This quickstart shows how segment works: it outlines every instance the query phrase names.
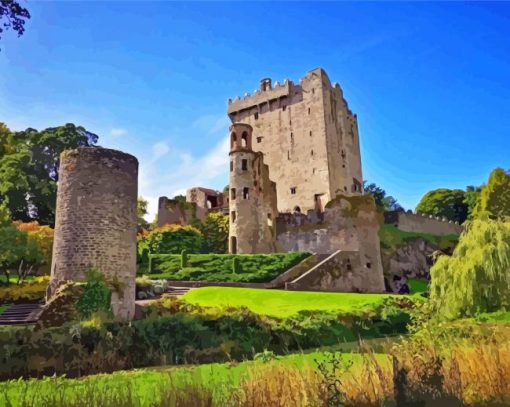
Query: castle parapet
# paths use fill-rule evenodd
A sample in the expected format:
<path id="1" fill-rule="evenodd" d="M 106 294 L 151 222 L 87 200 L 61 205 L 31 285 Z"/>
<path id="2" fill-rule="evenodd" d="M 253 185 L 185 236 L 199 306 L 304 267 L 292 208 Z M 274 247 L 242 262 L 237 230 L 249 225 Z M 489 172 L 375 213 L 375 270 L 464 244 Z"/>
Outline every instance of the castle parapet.
<path id="1" fill-rule="evenodd" d="M 253 95 L 246 95 L 242 98 L 238 97 L 233 100 L 229 100 L 227 111 L 229 115 L 234 113 L 254 107 L 272 100 L 290 96 L 293 85 L 293 81 L 287 80 L 282 86 L 276 82 L 274 87 L 269 86 L 269 79 L 265 79 L 265 85 L 264 90 L 259 90 Z"/>

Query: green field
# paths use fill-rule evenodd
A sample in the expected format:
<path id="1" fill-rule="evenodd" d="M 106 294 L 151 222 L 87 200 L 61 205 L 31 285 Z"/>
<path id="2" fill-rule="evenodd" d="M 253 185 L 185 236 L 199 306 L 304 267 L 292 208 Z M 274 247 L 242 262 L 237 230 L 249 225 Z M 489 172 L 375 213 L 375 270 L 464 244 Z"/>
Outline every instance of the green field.
<path id="1" fill-rule="evenodd" d="M 161 402 L 161 393 L 181 389 L 191 392 L 195 389 L 202 387 L 212 392 L 213 405 L 223 406 L 222 401 L 230 397 L 232 390 L 239 385 L 241 379 L 257 370 L 275 365 L 301 368 L 306 365 L 316 369 L 317 361 L 325 361 L 329 354 L 322 352 L 314 352 L 306 354 L 295 354 L 281 357 L 274 361 L 259 360 L 239 363 L 209 364 L 181 367 L 166 367 L 115 372 L 110 374 L 100 374 L 81 379 L 47 378 L 41 380 L 33 379 L 25 381 L 15 380 L 0 383 L 0 401 L 14 407 L 26 405 L 48 406 L 87 405 L 91 407 L 99 405 L 126 405 L 142 407 L 156 405 Z M 342 354 L 342 361 L 353 361 L 353 369 L 360 365 L 363 357 L 359 354 Z M 383 364 L 389 363 L 389 358 L 382 354 L 376 354 L 376 359 Z"/>
<path id="2" fill-rule="evenodd" d="M 310 255 L 309 253 L 289 252 L 291 253 L 282 253 L 247 255 L 211 254 L 189 254 L 186 267 L 181 267 L 181 255 L 164 254 L 150 255 L 150 264 L 149 277 L 155 279 L 163 279 L 183 281 L 235 282 L 247 282 L 258 283 L 269 282 Z M 238 260 L 239 268 L 234 273 L 233 264 L 234 257 Z"/>
<path id="3" fill-rule="evenodd" d="M 410 290 L 411 294 L 414 294 L 421 293 L 429 291 L 429 282 L 426 280 L 422 279 L 410 278 L 409 280 L 408 278 L 408 283 Z"/>
<path id="4" fill-rule="evenodd" d="M 341 312 L 351 313 L 364 310 L 381 304 L 384 299 L 393 296 L 386 294 L 331 293 L 255 289 L 215 287 L 205 287 L 191 290 L 181 298 L 187 302 L 206 307 L 214 307 L 221 308 L 232 307 L 236 308 L 245 307 L 257 314 L 283 318 L 291 316 L 303 311 L 321 311 L 343 313 Z"/>
<path id="5" fill-rule="evenodd" d="M 425 233 L 403 231 L 391 224 L 385 224 L 380 227 L 379 234 L 382 248 L 396 248 L 405 244 L 406 242 L 418 239 L 422 239 L 442 249 L 455 247 L 458 242 L 459 236 L 457 235 L 450 235 L 442 236 Z"/>

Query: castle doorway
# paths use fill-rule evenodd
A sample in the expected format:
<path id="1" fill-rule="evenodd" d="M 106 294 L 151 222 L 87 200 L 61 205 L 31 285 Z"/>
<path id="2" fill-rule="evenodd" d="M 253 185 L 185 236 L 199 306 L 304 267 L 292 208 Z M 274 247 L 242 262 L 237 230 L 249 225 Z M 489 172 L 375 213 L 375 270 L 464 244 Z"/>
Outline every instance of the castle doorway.
<path id="1" fill-rule="evenodd" d="M 237 254 L 237 238 L 234 236 L 233 235 L 230 239 L 230 250 L 231 254 Z"/>
<path id="2" fill-rule="evenodd" d="M 327 202 L 326 201 L 326 195 L 324 194 L 315 194 L 314 199 L 315 197 L 315 209 L 317 213 L 323 213 Z"/>

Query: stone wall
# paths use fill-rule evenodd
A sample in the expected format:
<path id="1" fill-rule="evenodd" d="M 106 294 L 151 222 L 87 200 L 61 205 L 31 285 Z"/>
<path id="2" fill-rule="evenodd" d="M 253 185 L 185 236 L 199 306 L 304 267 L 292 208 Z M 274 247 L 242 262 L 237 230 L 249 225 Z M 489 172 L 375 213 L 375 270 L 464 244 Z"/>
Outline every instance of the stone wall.
<path id="1" fill-rule="evenodd" d="M 272 180 L 276 182 L 278 199 L 277 204 L 279 212 L 292 212 L 297 205 L 304 212 L 310 209 L 323 210 L 325 204 L 339 193 L 356 195 L 361 193 L 362 178 L 357 119 L 349 109 L 338 84 L 333 87 L 325 71 L 319 68 L 311 71 L 297 84 L 287 80 L 282 86 L 276 83 L 273 87 L 269 79 L 264 80 L 260 89 L 250 95 L 230 101 L 228 105 L 228 113 L 232 123 L 247 123 L 253 127 L 253 151 L 264 153 L 264 162 L 269 165 Z"/>
<path id="2" fill-rule="evenodd" d="M 348 252 L 353 265 L 356 265 L 358 272 L 367 273 L 372 277 L 368 281 L 363 291 L 376 292 L 384 292 L 384 282 L 378 233 L 381 218 L 376 209 L 372 196 L 359 196 L 353 197 L 339 196 L 326 205 L 325 211 L 320 217 L 313 211 L 309 211 L 307 215 L 299 213 L 285 214 L 278 217 L 276 227 L 276 241 L 277 251 L 283 252 L 294 251 L 307 251 L 322 254 L 331 254 L 339 251 Z M 323 285 L 322 289 L 329 289 Z M 336 285 L 333 289 L 337 289 Z"/>
<path id="3" fill-rule="evenodd" d="M 91 268 L 96 268 L 111 281 L 117 280 L 118 290 L 112 293 L 112 308 L 115 315 L 121 318 L 132 318 L 134 314 L 136 262 L 137 204 L 137 186 L 138 162 L 135 157 L 115 150 L 99 148 L 79 148 L 74 150 L 64 151 L 61 155 L 56 211 L 56 220 L 51 275 L 47 297 L 51 298 L 59 282 L 66 280 L 83 281 Z"/>
<path id="4" fill-rule="evenodd" d="M 393 224 L 399 229 L 403 231 L 410 232 L 427 233 L 440 236 L 449 235 L 458 235 L 462 232 L 463 227 L 457 223 L 443 219 L 435 217 L 431 215 L 407 213 L 402 211 L 394 211 L 385 214 L 385 223 L 389 224 Z"/>
<path id="5" fill-rule="evenodd" d="M 286 289 L 293 290 L 299 290 L 353 292 L 378 293 L 384 291 L 384 282 L 381 286 L 381 277 L 365 264 L 361 264 L 361 259 L 358 252 L 338 250 L 316 266 L 295 280 L 286 284 Z"/>
<path id="6" fill-rule="evenodd" d="M 191 220 L 192 219 L 197 216 L 198 209 L 197 211 L 196 205 L 189 203 L 185 203 L 165 197 L 160 197 L 158 203 L 158 228 L 168 224 L 188 225 Z"/>

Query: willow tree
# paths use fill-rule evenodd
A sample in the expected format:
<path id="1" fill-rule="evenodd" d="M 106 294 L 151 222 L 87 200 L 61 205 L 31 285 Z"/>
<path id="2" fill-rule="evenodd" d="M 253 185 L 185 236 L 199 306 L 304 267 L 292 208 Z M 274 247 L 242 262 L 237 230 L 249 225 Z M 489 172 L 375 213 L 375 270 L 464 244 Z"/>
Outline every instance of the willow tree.
<path id="1" fill-rule="evenodd" d="M 491 312 L 503 309 L 510 309 L 510 220 L 502 221 L 487 219 L 483 220 L 475 220 L 469 223 L 458 244 L 452 256 L 441 256 L 431 270 L 431 300 L 438 312 L 446 318 L 452 318 L 472 316 L 482 312 Z"/>

